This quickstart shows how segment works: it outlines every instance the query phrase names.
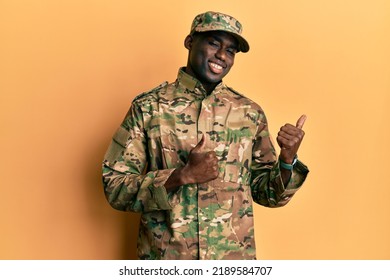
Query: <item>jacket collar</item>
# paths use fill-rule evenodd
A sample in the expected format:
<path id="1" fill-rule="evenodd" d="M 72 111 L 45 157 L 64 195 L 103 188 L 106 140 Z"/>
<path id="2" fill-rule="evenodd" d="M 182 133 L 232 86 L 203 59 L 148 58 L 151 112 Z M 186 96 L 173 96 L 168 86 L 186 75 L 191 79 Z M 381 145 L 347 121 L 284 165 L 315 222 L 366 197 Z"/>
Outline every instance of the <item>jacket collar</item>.
<path id="1" fill-rule="evenodd" d="M 177 83 L 190 91 L 203 96 L 207 95 L 206 91 L 200 81 L 194 77 L 185 72 L 185 67 L 183 67 L 179 69 L 179 70 L 177 78 Z M 215 88 L 211 94 L 215 94 L 219 92 L 225 87 L 226 87 L 222 81 L 215 87 Z"/>

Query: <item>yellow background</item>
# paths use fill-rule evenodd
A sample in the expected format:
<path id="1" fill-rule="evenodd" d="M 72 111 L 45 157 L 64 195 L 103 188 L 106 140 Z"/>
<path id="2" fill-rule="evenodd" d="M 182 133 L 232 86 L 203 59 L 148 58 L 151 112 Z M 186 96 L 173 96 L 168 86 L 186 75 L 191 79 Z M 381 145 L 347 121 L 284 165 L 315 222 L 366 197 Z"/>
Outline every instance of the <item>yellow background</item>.
<path id="1" fill-rule="evenodd" d="M 112 136 L 125 114 L 134 96 L 153 87 L 166 80 L 174 81 L 179 67 L 185 65 L 187 56 L 183 43 L 195 14 L 208 10 L 217 10 L 234 15 L 243 23 L 245 36 L 251 45 L 250 53 L 236 55 L 236 63 L 226 80 L 227 84 L 259 103 L 265 109 L 274 138 L 280 126 L 287 122 L 294 123 L 303 112 L 308 116 L 304 129 L 307 133 L 298 155 L 312 170 L 303 188 L 286 207 L 278 209 L 255 207 L 258 259 L 390 259 L 390 134 L 389 130 L 390 112 L 390 2 L 386 0 L 338 0 L 182 1 L 102 1 L 0 0 L 0 7 L 0 165 L 1 178 L 0 227 L 0 259 L 113 259 L 134 258 L 139 216 L 113 210 L 105 200 L 100 177 L 101 160 Z"/>

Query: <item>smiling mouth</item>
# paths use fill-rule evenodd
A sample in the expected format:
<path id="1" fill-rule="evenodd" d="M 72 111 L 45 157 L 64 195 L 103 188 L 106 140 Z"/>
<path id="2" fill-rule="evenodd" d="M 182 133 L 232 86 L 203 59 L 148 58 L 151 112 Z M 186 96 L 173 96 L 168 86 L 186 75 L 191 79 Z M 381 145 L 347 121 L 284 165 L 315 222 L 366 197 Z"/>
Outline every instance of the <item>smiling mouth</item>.
<path id="1" fill-rule="evenodd" d="M 212 72 L 216 74 L 221 74 L 223 71 L 223 67 L 221 65 L 211 62 L 209 62 L 209 66 Z"/>

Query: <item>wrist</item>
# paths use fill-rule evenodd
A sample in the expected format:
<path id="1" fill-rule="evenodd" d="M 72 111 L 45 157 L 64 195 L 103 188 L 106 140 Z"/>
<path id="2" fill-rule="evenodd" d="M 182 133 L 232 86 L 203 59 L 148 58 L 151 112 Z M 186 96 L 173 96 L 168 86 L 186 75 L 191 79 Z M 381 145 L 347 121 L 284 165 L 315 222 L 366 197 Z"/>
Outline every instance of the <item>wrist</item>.
<path id="1" fill-rule="evenodd" d="M 184 168 L 180 167 L 175 169 L 164 185 L 168 193 L 176 190 L 177 189 L 181 186 L 186 184 L 185 181 L 185 175 L 182 170 Z"/>
<path id="2" fill-rule="evenodd" d="M 189 169 L 187 165 L 186 165 L 177 169 L 176 169 L 178 174 L 179 182 L 180 180 L 180 185 L 184 185 L 189 184 L 194 182 L 193 177 L 190 171 L 190 167 Z"/>
<path id="3" fill-rule="evenodd" d="M 279 163 L 281 168 L 289 170 L 292 170 L 297 161 L 298 157 L 296 154 L 291 163 L 288 163 L 284 161 L 279 157 Z"/>

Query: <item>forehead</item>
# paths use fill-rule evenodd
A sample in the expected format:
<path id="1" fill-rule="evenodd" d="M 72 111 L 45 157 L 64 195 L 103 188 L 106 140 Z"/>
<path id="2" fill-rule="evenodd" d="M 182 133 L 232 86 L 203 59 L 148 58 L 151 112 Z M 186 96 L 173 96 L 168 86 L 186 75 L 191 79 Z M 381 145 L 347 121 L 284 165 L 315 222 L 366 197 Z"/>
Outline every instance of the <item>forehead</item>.
<path id="1" fill-rule="evenodd" d="M 238 42 L 236 38 L 234 36 L 227 32 L 221 31 L 210 31 L 206 32 L 201 32 L 196 34 L 201 38 L 206 39 L 214 39 L 229 45 L 230 46 L 237 48 L 238 48 Z"/>

